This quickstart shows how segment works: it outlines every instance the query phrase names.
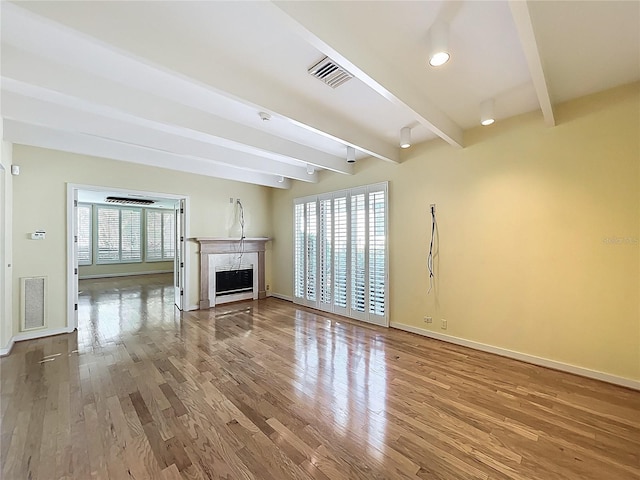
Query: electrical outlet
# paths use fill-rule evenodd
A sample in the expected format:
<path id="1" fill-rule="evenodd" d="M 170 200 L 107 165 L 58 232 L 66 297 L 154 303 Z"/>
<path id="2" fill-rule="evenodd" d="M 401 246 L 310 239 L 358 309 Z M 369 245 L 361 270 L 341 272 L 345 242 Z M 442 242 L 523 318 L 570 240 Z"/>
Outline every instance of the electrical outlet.
<path id="1" fill-rule="evenodd" d="M 234 203 L 234 198 L 232 197 L 230 197 L 229 203 L 232 204 Z"/>
<path id="2" fill-rule="evenodd" d="M 446 319 L 442 319 L 441 322 L 441 328 L 444 330 L 448 329 L 447 328 L 447 321 Z"/>
<path id="3" fill-rule="evenodd" d="M 431 324 L 432 322 L 432 317 L 428 316 L 425 316 L 424 318 L 424 322 L 428 324 Z"/>
<path id="4" fill-rule="evenodd" d="M 266 288 L 267 291 L 270 290 L 270 285 L 268 284 L 267 283 Z"/>

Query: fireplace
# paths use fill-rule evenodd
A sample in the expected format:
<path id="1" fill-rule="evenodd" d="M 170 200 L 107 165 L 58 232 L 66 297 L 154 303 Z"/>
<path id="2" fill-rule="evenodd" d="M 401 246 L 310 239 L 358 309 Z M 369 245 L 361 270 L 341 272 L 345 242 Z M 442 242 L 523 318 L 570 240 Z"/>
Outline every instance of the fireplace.
<path id="1" fill-rule="evenodd" d="M 264 269 L 265 263 L 265 245 L 269 238 L 246 238 L 241 246 L 238 239 L 218 238 L 195 238 L 200 245 L 200 309 L 206 309 L 219 304 L 242 300 L 265 298 L 266 294 Z"/>
<path id="2" fill-rule="evenodd" d="M 253 268 L 233 269 L 219 267 L 215 272 L 215 293 L 216 297 L 240 293 L 253 292 Z"/>

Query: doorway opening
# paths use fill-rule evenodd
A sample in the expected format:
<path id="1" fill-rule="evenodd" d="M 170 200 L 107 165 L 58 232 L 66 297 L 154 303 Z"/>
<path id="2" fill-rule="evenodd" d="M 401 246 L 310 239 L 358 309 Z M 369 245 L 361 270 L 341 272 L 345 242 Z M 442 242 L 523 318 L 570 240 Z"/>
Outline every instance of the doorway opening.
<path id="1" fill-rule="evenodd" d="M 82 305 L 83 316 L 92 310 L 93 303 L 105 305 L 105 298 L 110 300 L 137 297 L 138 307 L 125 307 L 117 302 L 105 309 L 119 311 L 123 317 L 123 309 L 132 308 L 145 318 L 147 306 L 144 302 L 180 311 L 187 309 L 189 258 L 186 251 L 186 240 L 188 233 L 188 197 L 181 195 L 142 191 L 136 191 L 107 187 L 68 184 L 68 229 L 67 233 L 68 297 L 68 326 L 77 329 L 79 309 Z M 110 321 L 122 322 L 124 318 L 117 318 Z"/>

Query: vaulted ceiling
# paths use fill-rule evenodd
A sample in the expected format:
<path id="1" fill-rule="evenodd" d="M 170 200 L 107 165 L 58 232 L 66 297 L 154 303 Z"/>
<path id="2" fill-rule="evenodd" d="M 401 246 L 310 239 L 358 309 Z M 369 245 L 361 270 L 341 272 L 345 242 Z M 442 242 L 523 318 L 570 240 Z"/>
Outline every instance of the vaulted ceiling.
<path id="1" fill-rule="evenodd" d="M 400 162 L 399 130 L 410 126 L 413 145 L 436 138 L 456 148 L 464 148 L 464 130 L 479 125 L 481 102 L 493 99 L 496 121 L 537 109 L 550 129 L 555 123 L 554 104 L 640 79 L 640 1 L 513 1 L 438 1 L 180 2 L 95 2 L 2 2 L 1 84 L 4 137 L 6 141 L 162 167 L 285 189 L 294 181 L 317 182 L 322 169 L 353 175 L 353 165 L 346 162 L 346 147 L 355 147 L 357 162 Z M 451 61 L 438 68 L 428 66 L 429 30 L 435 24 L 448 26 Z M 354 77 L 335 89 L 309 74 L 308 69 L 327 56 Z M 270 120 L 263 120 L 258 113 L 269 113 Z"/>

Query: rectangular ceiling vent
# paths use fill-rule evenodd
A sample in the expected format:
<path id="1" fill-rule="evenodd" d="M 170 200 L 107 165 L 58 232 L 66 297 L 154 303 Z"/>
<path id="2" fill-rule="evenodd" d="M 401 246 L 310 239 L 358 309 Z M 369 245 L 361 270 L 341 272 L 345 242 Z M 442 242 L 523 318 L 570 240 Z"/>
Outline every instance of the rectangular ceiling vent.
<path id="1" fill-rule="evenodd" d="M 343 68 L 328 57 L 326 57 L 308 69 L 308 73 L 333 88 L 335 88 L 343 84 L 354 77 Z"/>
<path id="2" fill-rule="evenodd" d="M 141 199 L 136 199 L 130 198 L 109 196 L 104 200 L 108 203 L 112 203 L 130 205 L 150 205 L 155 203 L 155 200 Z"/>

